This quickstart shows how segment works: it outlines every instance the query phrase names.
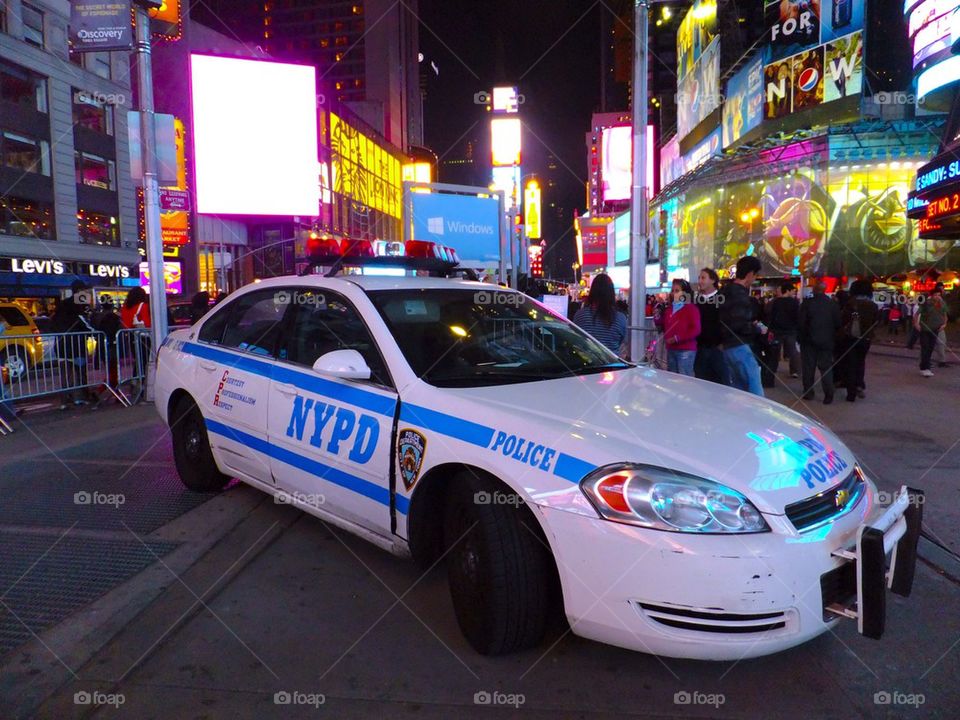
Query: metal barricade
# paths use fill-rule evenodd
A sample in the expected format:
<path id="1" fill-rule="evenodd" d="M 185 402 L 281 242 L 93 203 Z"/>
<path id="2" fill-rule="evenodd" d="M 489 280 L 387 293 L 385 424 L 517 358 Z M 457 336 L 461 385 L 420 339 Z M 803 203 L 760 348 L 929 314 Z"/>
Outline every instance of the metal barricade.
<path id="1" fill-rule="evenodd" d="M 117 331 L 115 347 L 116 379 L 114 387 L 125 403 L 131 405 L 139 401 L 144 393 L 146 381 L 146 370 L 151 349 L 151 331 L 147 328 L 125 328 Z"/>
<path id="2" fill-rule="evenodd" d="M 110 381 L 108 369 L 108 340 L 103 332 L 82 332 L 0 336 L 0 363 L 5 369 L 0 396 L 5 403 L 58 393 L 65 396 L 88 390 L 103 388 L 124 404 L 128 404 L 125 398 L 118 394 Z"/>

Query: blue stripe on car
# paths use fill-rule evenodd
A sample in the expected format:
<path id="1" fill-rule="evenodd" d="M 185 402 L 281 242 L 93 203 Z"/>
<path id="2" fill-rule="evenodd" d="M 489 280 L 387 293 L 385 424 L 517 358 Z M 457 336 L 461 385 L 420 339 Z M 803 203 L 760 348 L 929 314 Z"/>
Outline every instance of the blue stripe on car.
<path id="1" fill-rule="evenodd" d="M 228 352 L 208 345 L 186 342 L 182 348 L 183 352 L 292 385 L 298 388 L 362 408 L 392 418 L 395 410 L 395 399 L 359 388 L 346 386 L 320 377 L 310 372 L 302 372 L 281 364 L 238 353 Z M 409 403 L 401 403 L 400 421 L 484 448 L 489 448 L 496 429 L 463 418 Z M 565 453 L 560 453 L 553 470 L 554 475 L 575 483 L 598 466 Z M 397 494 L 398 510 L 402 499 L 406 503 L 406 499 Z"/>
<path id="2" fill-rule="evenodd" d="M 389 507 L 389 489 L 320 462 L 290 451 L 215 420 L 205 419 L 206 425 L 209 431 L 234 441 L 279 461 L 316 476 L 326 481 L 366 497 Z M 410 500 L 404 496 L 396 495 L 396 509 L 403 514 L 407 514 Z"/>

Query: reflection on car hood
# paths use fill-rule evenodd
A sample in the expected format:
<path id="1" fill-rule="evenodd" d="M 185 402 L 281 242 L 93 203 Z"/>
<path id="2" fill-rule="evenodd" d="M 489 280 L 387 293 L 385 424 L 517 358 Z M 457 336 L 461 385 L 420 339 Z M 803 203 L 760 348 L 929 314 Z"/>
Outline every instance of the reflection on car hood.
<path id="1" fill-rule="evenodd" d="M 444 391 L 478 404 L 478 415 L 490 417 L 491 413 L 509 419 L 501 424 L 527 437 L 597 466 L 626 461 L 655 465 L 690 473 L 722 483 L 745 494 L 761 511 L 780 514 L 789 504 L 837 484 L 853 470 L 854 455 L 824 426 L 778 403 L 706 381 L 644 368 L 632 369 L 538 382 Z"/>

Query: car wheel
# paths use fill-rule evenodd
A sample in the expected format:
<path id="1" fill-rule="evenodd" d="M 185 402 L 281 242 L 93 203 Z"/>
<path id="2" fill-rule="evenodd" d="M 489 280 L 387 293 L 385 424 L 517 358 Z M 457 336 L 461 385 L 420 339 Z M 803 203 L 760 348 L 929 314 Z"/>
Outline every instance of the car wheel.
<path id="1" fill-rule="evenodd" d="M 510 495 L 492 483 L 465 473 L 456 478 L 447 497 L 444 528 L 449 586 L 457 620 L 462 632 L 476 651 L 485 655 L 504 654 L 535 646 L 542 640 L 551 612 L 551 566 L 547 551 L 534 528 L 524 527 L 531 522 L 516 505 L 495 502 Z"/>
<path id="2" fill-rule="evenodd" d="M 16 380 L 24 376 L 28 369 L 28 360 L 25 351 L 17 345 L 10 345 L 0 352 L 0 366 L 6 367 L 10 380 Z"/>
<path id="3" fill-rule="evenodd" d="M 220 490 L 232 479 L 219 471 L 211 450 L 204 420 L 200 410 L 190 398 L 184 398 L 175 407 L 171 420 L 171 425 L 175 463 L 180 479 L 187 488 L 194 491 L 207 492 Z"/>

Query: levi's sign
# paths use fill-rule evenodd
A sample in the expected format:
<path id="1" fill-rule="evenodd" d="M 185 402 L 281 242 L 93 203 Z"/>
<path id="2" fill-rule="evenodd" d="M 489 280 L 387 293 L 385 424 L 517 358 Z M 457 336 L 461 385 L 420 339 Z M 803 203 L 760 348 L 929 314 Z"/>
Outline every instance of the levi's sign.
<path id="1" fill-rule="evenodd" d="M 73 272 L 80 275 L 87 275 L 101 278 L 124 279 L 130 277 L 130 269 L 125 265 L 78 262 L 75 268 L 71 269 L 68 263 L 60 260 L 46 259 L 10 258 L 10 272 L 24 274 L 51 275 L 63 275 Z"/>

